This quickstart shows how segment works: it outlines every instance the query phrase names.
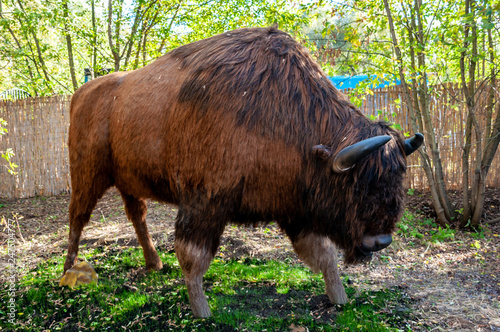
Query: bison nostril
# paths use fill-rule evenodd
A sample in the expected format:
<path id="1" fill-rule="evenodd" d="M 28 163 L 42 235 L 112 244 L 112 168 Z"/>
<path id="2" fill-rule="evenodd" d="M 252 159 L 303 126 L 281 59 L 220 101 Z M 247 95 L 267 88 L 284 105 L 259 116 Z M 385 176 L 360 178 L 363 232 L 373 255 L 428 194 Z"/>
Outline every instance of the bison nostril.
<path id="1" fill-rule="evenodd" d="M 381 235 L 377 237 L 376 243 L 378 250 L 384 249 L 385 248 L 389 246 L 392 242 L 392 237 L 389 233 L 389 235 Z"/>
<path id="2" fill-rule="evenodd" d="M 362 242 L 362 247 L 366 249 L 364 250 L 374 251 L 378 251 L 383 249 L 389 246 L 392 242 L 392 235 L 388 234 L 382 234 L 384 235 L 370 236 L 365 236 Z"/>
<path id="3" fill-rule="evenodd" d="M 381 250 L 388 247 L 392 242 L 392 235 L 388 234 L 384 234 L 384 235 L 378 235 L 375 241 L 375 250 L 373 251 Z"/>

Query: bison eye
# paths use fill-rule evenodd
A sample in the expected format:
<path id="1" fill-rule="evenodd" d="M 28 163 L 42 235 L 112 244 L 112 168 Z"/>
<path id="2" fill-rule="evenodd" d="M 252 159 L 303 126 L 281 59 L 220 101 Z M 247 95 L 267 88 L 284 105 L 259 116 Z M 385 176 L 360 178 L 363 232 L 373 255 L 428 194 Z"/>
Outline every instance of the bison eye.
<path id="1" fill-rule="evenodd" d="M 328 146 L 322 145 L 315 145 L 317 146 L 313 146 L 312 150 L 313 154 L 323 160 L 328 160 L 332 154 L 331 150 Z"/>

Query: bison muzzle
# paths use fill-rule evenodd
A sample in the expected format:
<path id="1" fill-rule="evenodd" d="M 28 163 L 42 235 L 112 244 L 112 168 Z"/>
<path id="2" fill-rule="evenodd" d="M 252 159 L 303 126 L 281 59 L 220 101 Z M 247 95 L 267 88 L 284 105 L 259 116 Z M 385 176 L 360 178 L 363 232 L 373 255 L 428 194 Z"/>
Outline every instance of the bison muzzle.
<path id="1" fill-rule="evenodd" d="M 133 224 L 148 268 L 158 270 L 163 267 L 146 226 L 147 199 L 177 204 L 179 208 L 175 228 L 175 251 L 184 274 L 192 310 L 196 317 L 208 317 L 211 313 L 202 288 L 203 277 L 217 251 L 221 235 L 227 223 L 246 224 L 275 221 L 290 239 L 298 256 L 316 272 L 323 272 L 327 294 L 333 303 L 345 303 L 347 298 L 338 273 L 336 247 L 342 248 L 346 264 L 363 261 L 375 251 L 385 248 L 392 240 L 391 234 L 403 210 L 403 178 L 406 168 L 406 156 L 415 151 L 424 141 L 420 134 L 406 141 L 385 122 L 371 122 L 337 90 L 303 47 L 287 34 L 274 28 L 250 28 L 232 31 L 176 48 L 146 67 L 134 71 L 110 74 L 87 83 L 75 92 L 71 104 L 69 138 L 69 151 L 72 191 L 69 210 L 70 226 L 67 256 L 63 271 L 70 269 L 76 261 L 81 234 L 98 200 L 108 188 L 115 186 L 122 195 L 127 216 Z"/>

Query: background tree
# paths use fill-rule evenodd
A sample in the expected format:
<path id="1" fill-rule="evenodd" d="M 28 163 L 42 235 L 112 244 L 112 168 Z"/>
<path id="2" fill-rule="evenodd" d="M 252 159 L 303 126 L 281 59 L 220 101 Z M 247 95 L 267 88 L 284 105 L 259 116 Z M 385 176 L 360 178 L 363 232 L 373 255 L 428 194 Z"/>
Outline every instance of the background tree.
<path id="1" fill-rule="evenodd" d="M 456 212 L 447 195 L 441 155 L 429 107 L 431 97 L 446 89 L 449 82 L 461 85 L 461 93 L 455 93 L 453 102 L 467 104 L 467 120 L 463 144 L 462 165 L 463 171 L 463 208 L 459 225 L 477 227 L 483 210 L 485 181 L 491 163 L 499 144 L 499 102 L 495 99 L 496 77 L 500 64 L 496 57 L 499 47 L 499 2 L 469 0 L 465 2 L 409 0 L 399 1 L 385 0 L 381 2 L 351 1 L 340 4 L 332 3 L 329 28 L 322 31 L 328 37 L 328 32 L 335 31 L 344 38 L 345 42 L 337 59 L 336 68 L 347 69 L 352 73 L 374 74 L 375 80 L 388 74 L 400 79 L 403 91 L 401 103 L 407 107 L 411 116 L 411 130 L 424 132 L 427 146 L 420 150 L 420 161 L 427 177 L 439 223 L 443 226 L 449 225 L 455 220 Z M 485 124 L 477 123 L 478 101 L 487 94 L 489 98 L 487 109 L 490 121 Z M 350 24 L 340 21 L 345 17 L 351 17 Z M 472 169 L 475 175 L 469 181 L 469 173 Z M 361 87 L 365 91 L 370 85 L 366 84 Z"/>
<path id="2" fill-rule="evenodd" d="M 301 26 L 309 19 L 304 14 L 304 7 L 284 0 L 210 0 L 200 1 L 178 0 L 87 0 L 83 2 L 72 0 L 1 0 L 3 11 L 0 15 L 0 77 L 8 78 L 0 82 L 0 91 L 15 87 L 21 88 L 35 95 L 70 94 L 83 83 L 84 68 L 90 68 L 93 76 L 101 75 L 106 68 L 116 71 L 136 69 L 145 65 L 177 46 L 235 28 L 249 26 L 269 26 L 276 23 L 284 30 L 298 33 Z"/>

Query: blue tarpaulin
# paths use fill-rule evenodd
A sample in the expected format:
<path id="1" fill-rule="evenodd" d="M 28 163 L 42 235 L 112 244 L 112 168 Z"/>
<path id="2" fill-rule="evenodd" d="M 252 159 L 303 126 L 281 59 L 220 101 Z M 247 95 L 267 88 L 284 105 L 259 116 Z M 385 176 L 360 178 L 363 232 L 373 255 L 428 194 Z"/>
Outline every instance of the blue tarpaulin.
<path id="1" fill-rule="evenodd" d="M 337 89 L 344 89 L 355 88 L 357 84 L 363 81 L 368 81 L 376 79 L 376 75 L 357 75 L 353 76 L 341 76 L 329 77 L 332 82 Z M 393 83 L 396 85 L 400 85 L 400 80 L 396 79 L 390 79 L 388 75 L 386 79 L 378 79 L 378 84 L 372 84 L 371 88 L 380 88 L 385 87 Z"/>

